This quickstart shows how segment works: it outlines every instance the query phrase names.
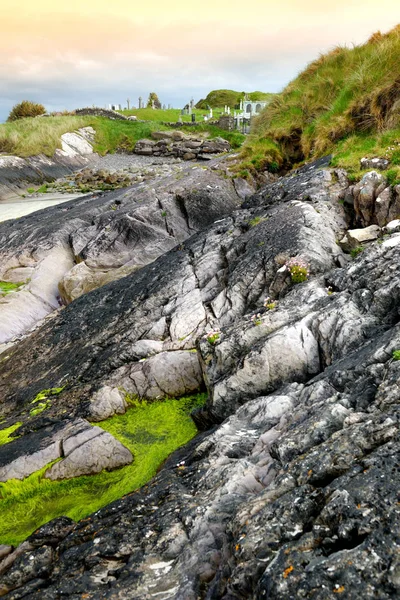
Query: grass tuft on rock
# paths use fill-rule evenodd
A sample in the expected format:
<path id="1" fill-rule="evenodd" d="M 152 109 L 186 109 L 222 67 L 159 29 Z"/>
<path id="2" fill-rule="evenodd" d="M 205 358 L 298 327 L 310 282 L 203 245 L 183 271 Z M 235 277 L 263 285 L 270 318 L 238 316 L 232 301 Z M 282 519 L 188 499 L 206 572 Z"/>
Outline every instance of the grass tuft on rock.
<path id="1" fill-rule="evenodd" d="M 112 434 L 131 450 L 134 460 L 132 464 L 110 472 L 103 472 L 97 475 L 81 477 L 69 480 L 53 481 L 44 478 L 44 474 L 49 465 L 21 481 L 13 480 L 0 484 L 0 544 L 18 544 L 41 525 L 56 517 L 65 515 L 77 520 L 81 519 L 111 502 L 140 487 L 150 480 L 167 457 L 175 450 L 186 443 L 196 435 L 197 429 L 190 415 L 192 410 L 204 404 L 206 400 L 206 393 L 177 399 L 172 398 L 152 403 L 131 399 L 128 411 L 123 415 L 117 415 L 105 421 L 95 424 Z"/>

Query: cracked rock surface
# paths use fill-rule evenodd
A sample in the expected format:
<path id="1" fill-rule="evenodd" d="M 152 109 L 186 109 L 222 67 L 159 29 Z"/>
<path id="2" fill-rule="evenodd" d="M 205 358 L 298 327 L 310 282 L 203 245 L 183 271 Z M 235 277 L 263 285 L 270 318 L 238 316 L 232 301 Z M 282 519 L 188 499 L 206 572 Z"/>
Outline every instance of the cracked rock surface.
<path id="1" fill-rule="evenodd" d="M 51 600 L 57 598 L 197 600 L 292 599 L 392 599 L 400 595 L 399 420 L 399 389 L 400 363 L 393 353 L 400 349 L 400 238 L 395 231 L 381 242 L 373 242 L 353 261 L 348 260 L 336 242 L 347 227 L 341 202 L 350 187 L 343 172 L 333 173 L 320 162 L 266 187 L 237 209 L 191 236 L 140 270 L 81 297 L 0 356 L 2 407 L 8 424 L 16 420 L 39 389 L 66 386 L 46 414 L 19 429 L 23 440 L 46 425 L 46 418 L 61 421 L 65 405 L 72 419 L 124 411 L 118 388 L 150 398 L 168 393 L 168 385 L 176 385 L 183 393 L 204 381 L 209 393 L 208 405 L 193 416 L 207 430 L 172 455 L 149 485 L 105 507 L 77 524 L 57 519 L 38 530 L 0 564 L 0 593 L 11 599 Z M 284 263 L 293 256 L 301 256 L 310 266 L 309 280 L 294 286 Z M 220 331 L 213 344 L 204 337 L 209 330 Z"/>

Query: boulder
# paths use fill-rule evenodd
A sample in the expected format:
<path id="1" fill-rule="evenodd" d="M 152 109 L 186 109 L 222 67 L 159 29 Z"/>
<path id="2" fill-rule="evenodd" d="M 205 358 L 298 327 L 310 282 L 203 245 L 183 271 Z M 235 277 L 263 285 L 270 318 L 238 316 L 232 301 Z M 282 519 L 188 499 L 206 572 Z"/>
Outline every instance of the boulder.
<path id="1" fill-rule="evenodd" d="M 379 236 L 381 230 L 379 226 L 375 225 L 371 225 L 362 229 L 358 229 L 348 230 L 346 235 L 350 248 L 354 248 L 364 243 L 375 241 Z"/>
<path id="2" fill-rule="evenodd" d="M 375 171 L 371 171 L 363 176 L 360 182 L 354 186 L 353 192 L 354 198 L 354 209 L 359 223 L 364 227 L 372 225 L 375 207 L 375 202 L 377 195 L 377 191 L 382 184 L 384 184 L 385 180 L 383 176 Z"/>
<path id="3" fill-rule="evenodd" d="M 388 159 L 376 157 L 374 158 L 362 158 L 360 162 L 360 168 L 364 170 L 365 169 L 369 169 L 386 170 L 391 162 Z"/>
<path id="4" fill-rule="evenodd" d="M 383 227 L 387 222 L 392 196 L 391 187 L 386 187 L 379 195 L 376 199 L 375 204 L 375 215 L 377 223 L 379 227 Z"/>
<path id="5" fill-rule="evenodd" d="M 67 479 L 84 475 L 90 475 L 98 473 L 104 470 L 112 470 L 131 463 L 133 459 L 131 452 L 110 434 L 97 427 L 92 427 L 90 431 L 88 429 L 71 436 L 63 441 L 63 454 L 65 457 L 61 461 L 56 463 L 46 471 L 45 477 L 52 480 Z"/>
<path id="6" fill-rule="evenodd" d="M 388 223 L 386 225 L 383 229 L 384 233 L 390 234 L 400 232 L 400 219 L 396 219 L 396 220 L 391 221 Z"/>
<path id="7" fill-rule="evenodd" d="M 59 458 L 66 457 L 47 471 L 45 476 L 53 479 L 73 477 L 80 475 L 96 473 L 103 468 L 112 469 L 132 461 L 132 455 L 120 442 L 98 427 L 93 427 L 87 421 L 78 418 L 48 426 L 27 434 L 5 445 L 0 447 L 0 481 L 6 482 L 10 479 L 22 479 L 41 469 L 49 463 Z M 99 439 L 94 443 L 95 437 Z"/>
<path id="8" fill-rule="evenodd" d="M 105 386 L 97 391 L 91 399 L 89 411 L 89 418 L 94 422 L 102 421 L 116 414 L 125 414 L 128 405 L 125 399 L 125 394 L 116 388 L 113 388 L 109 386 Z"/>

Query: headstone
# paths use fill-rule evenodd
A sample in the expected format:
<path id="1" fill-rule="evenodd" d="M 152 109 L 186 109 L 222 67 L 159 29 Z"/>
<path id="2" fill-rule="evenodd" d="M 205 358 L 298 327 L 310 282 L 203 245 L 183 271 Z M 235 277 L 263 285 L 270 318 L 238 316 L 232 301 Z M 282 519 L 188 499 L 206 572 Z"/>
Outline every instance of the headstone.
<path id="1" fill-rule="evenodd" d="M 192 106 L 191 101 L 188 105 L 188 114 L 191 115 L 192 113 Z"/>
<path id="2" fill-rule="evenodd" d="M 170 103 L 169 105 L 168 103 L 168 110 L 170 110 L 172 108 Z"/>
<path id="3" fill-rule="evenodd" d="M 230 107 L 228 105 L 227 110 L 227 114 L 230 115 L 231 111 Z"/>
<path id="4" fill-rule="evenodd" d="M 118 110 L 122 110 L 122 105 L 120 104 L 118 104 Z"/>
<path id="5" fill-rule="evenodd" d="M 167 105 L 163 104 L 162 109 L 165 110 L 166 110 L 166 106 Z"/>
<path id="6" fill-rule="evenodd" d="M 194 100 L 195 99 L 191 98 L 190 103 L 190 107 L 193 112 L 194 106 Z"/>
<path id="7" fill-rule="evenodd" d="M 192 123 L 195 123 L 196 121 L 196 115 L 193 113 L 192 112 L 191 119 Z"/>
<path id="8" fill-rule="evenodd" d="M 155 107 L 155 102 L 153 98 L 151 101 L 151 107 L 154 111 Z"/>
<path id="9" fill-rule="evenodd" d="M 181 113 L 182 116 L 185 115 L 185 109 L 183 109 L 182 108 Z"/>
<path id="10" fill-rule="evenodd" d="M 213 110 L 214 109 L 210 108 L 209 117 L 209 119 L 212 119 L 213 117 Z"/>
<path id="11" fill-rule="evenodd" d="M 108 104 L 108 109 L 111 110 L 112 110 L 112 104 Z"/>
<path id="12" fill-rule="evenodd" d="M 182 123 L 182 116 L 179 116 L 178 121 L 180 123 Z"/>
<path id="13" fill-rule="evenodd" d="M 139 97 L 139 109 L 142 109 L 143 107 L 143 102 L 142 97 Z"/>
<path id="14" fill-rule="evenodd" d="M 129 111 L 130 109 L 130 100 L 128 97 L 127 102 L 127 107 Z"/>

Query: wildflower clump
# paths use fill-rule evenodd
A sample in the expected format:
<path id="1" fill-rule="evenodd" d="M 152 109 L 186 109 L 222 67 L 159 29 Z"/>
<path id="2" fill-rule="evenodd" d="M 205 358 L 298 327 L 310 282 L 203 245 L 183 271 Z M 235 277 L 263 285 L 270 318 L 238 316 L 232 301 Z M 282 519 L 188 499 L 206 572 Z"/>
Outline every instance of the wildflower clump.
<path id="1" fill-rule="evenodd" d="M 307 280 L 310 274 L 309 270 L 309 266 L 307 262 L 302 258 L 298 256 L 290 258 L 286 263 L 286 266 L 290 272 L 291 278 L 292 283 L 296 284 L 301 283 Z"/>
<path id="2" fill-rule="evenodd" d="M 274 310 L 277 306 L 277 301 L 272 301 L 270 297 L 266 297 L 264 301 L 264 307 L 268 310 Z"/>
<path id="3" fill-rule="evenodd" d="M 219 340 L 221 335 L 221 331 L 219 329 L 215 329 L 206 333 L 203 337 L 203 338 L 207 340 L 210 345 L 215 345 L 218 340 Z"/>
<path id="4" fill-rule="evenodd" d="M 261 324 L 262 323 L 261 314 L 259 313 L 252 315 L 251 319 L 250 319 L 253 324 L 254 325 L 256 326 Z"/>

